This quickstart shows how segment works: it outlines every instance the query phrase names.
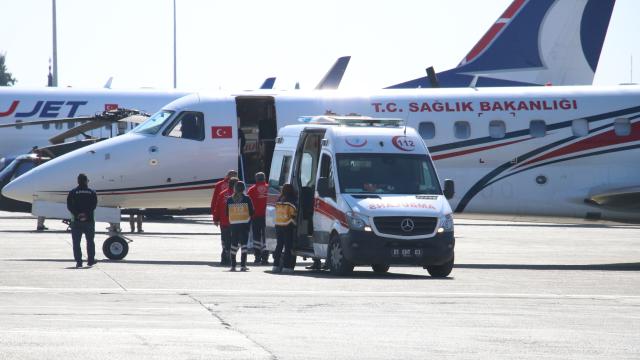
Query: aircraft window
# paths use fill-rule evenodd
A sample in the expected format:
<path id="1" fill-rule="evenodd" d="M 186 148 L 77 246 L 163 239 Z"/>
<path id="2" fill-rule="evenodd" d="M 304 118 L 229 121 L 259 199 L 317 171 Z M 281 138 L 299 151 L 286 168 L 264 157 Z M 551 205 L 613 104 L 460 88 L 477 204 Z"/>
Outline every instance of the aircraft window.
<path id="1" fill-rule="evenodd" d="M 470 137 L 471 133 L 470 124 L 466 121 L 456 121 L 454 125 L 454 129 L 455 137 L 461 139 L 466 139 Z"/>
<path id="2" fill-rule="evenodd" d="M 171 126 L 164 131 L 165 136 L 202 141 L 205 136 L 204 131 L 204 115 L 200 112 L 181 112 Z"/>
<path id="3" fill-rule="evenodd" d="M 585 119 L 577 119 L 572 121 L 572 131 L 574 136 L 578 137 L 582 137 L 588 135 L 589 131 L 589 125 L 587 120 Z"/>
<path id="4" fill-rule="evenodd" d="M 544 137 L 546 134 L 546 125 L 545 121 L 541 120 L 532 120 L 530 123 L 530 135 L 533 137 Z"/>
<path id="5" fill-rule="evenodd" d="M 12 175 L 12 180 L 22 175 L 35 167 L 34 163 L 30 161 L 23 161 L 18 164 L 13 176 Z"/>
<path id="6" fill-rule="evenodd" d="M 42 126 L 43 129 L 48 130 L 50 127 L 50 123 L 43 123 Z"/>
<path id="7" fill-rule="evenodd" d="M 172 116 L 174 112 L 170 111 L 163 110 L 156 113 L 144 122 L 137 127 L 134 132 L 142 134 L 156 134 L 163 126 Z"/>
<path id="8" fill-rule="evenodd" d="M 292 156 L 290 155 L 286 155 L 282 152 L 274 152 L 272 163 L 270 171 L 269 184 L 269 188 L 279 193 L 282 185 L 284 185 L 288 180 Z"/>
<path id="9" fill-rule="evenodd" d="M 68 122 L 67 125 L 67 129 L 71 129 L 75 127 L 75 122 Z"/>
<path id="10" fill-rule="evenodd" d="M 60 122 L 55 122 L 54 126 L 56 130 L 61 130 L 63 128 L 63 124 Z"/>
<path id="11" fill-rule="evenodd" d="M 614 124 L 614 130 L 616 135 L 619 136 L 629 136 L 631 133 L 631 127 L 629 119 L 623 118 L 618 118 L 620 119 L 615 119 Z"/>
<path id="12" fill-rule="evenodd" d="M 506 134 L 506 126 L 504 122 L 505 121 L 498 120 L 494 120 L 489 123 L 489 131 L 490 137 L 499 139 L 500 138 L 504 138 Z"/>
<path id="13" fill-rule="evenodd" d="M 20 124 L 24 121 L 20 120 L 16 120 L 16 129 L 22 129 L 23 127 L 24 126 Z"/>
<path id="14" fill-rule="evenodd" d="M 419 133 L 421 137 L 425 140 L 432 139 L 435 137 L 435 124 L 432 122 L 421 122 L 419 125 Z"/>

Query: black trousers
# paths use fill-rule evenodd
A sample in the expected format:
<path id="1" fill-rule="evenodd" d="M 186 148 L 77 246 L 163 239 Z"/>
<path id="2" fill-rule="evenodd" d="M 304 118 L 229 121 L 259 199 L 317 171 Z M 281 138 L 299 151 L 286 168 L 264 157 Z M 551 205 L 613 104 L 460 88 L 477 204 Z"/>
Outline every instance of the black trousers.
<path id="1" fill-rule="evenodd" d="M 275 250 L 273 254 L 274 260 L 274 266 L 282 266 L 285 268 L 293 268 L 294 259 L 293 250 L 293 242 L 295 234 L 295 225 L 291 224 L 284 226 L 275 226 L 276 229 L 277 243 Z M 283 251 L 284 249 L 284 255 L 281 261 Z"/>
<path id="2" fill-rule="evenodd" d="M 266 260 L 268 257 L 268 252 L 266 251 L 265 236 L 265 217 L 254 217 L 251 222 L 251 226 L 253 238 L 253 244 L 254 254 L 257 259 Z"/>
<path id="3" fill-rule="evenodd" d="M 236 254 L 240 248 L 241 252 L 241 266 L 246 266 L 248 238 L 250 225 L 248 222 L 244 224 L 233 224 L 230 226 L 231 230 L 231 244 L 230 249 L 231 265 L 234 266 L 236 265 Z"/>
<path id="4" fill-rule="evenodd" d="M 221 258 L 221 264 L 229 264 L 229 255 L 231 243 L 231 226 L 220 226 L 221 234 L 221 245 L 222 249 Z"/>
<path id="5" fill-rule="evenodd" d="M 71 227 L 73 250 L 74 258 L 77 263 L 82 261 L 81 241 L 83 233 L 85 235 L 88 261 L 95 261 L 95 245 L 94 241 L 95 229 L 95 222 L 85 222 L 73 221 L 71 223 Z"/>

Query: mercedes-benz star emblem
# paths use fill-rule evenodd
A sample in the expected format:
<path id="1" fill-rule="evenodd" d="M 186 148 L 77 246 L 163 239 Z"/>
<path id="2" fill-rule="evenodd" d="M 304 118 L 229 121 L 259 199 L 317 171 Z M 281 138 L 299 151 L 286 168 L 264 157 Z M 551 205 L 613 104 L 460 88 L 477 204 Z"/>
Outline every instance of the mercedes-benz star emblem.
<path id="1" fill-rule="evenodd" d="M 403 219 L 400 225 L 401 229 L 406 232 L 410 232 L 414 229 L 415 225 L 413 220 L 409 218 L 404 218 L 406 219 Z"/>

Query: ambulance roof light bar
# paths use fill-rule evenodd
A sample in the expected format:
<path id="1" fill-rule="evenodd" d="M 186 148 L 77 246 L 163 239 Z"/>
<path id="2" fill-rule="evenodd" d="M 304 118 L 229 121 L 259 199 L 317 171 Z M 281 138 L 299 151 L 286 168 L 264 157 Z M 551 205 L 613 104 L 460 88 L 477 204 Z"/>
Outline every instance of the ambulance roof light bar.
<path id="1" fill-rule="evenodd" d="M 395 128 L 404 126 L 404 120 L 397 118 L 376 118 L 365 116 L 343 116 L 323 115 L 321 116 L 303 116 L 299 118 L 299 122 L 310 124 L 320 124 L 359 127 L 393 127 Z"/>

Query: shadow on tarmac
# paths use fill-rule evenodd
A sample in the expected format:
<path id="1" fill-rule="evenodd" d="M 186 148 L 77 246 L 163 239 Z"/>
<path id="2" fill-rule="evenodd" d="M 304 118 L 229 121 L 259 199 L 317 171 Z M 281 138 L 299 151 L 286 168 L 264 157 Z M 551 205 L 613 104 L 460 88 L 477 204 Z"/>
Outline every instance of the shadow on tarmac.
<path id="1" fill-rule="evenodd" d="M 640 226 L 633 224 L 621 224 L 617 225 L 599 224 L 550 224 L 546 223 L 542 224 L 530 223 L 511 223 L 507 224 L 503 223 L 485 223 L 481 224 L 471 223 L 455 223 L 455 226 L 462 226 L 485 227 L 520 227 L 524 228 L 528 227 L 537 228 L 577 228 L 590 229 L 588 228 L 597 229 L 640 229 Z"/>
<path id="2" fill-rule="evenodd" d="M 602 264 L 569 265 L 555 264 L 455 264 L 453 268 L 474 269 L 501 270 L 550 270 L 573 271 L 640 271 L 640 262 L 636 263 L 624 263 Z"/>

